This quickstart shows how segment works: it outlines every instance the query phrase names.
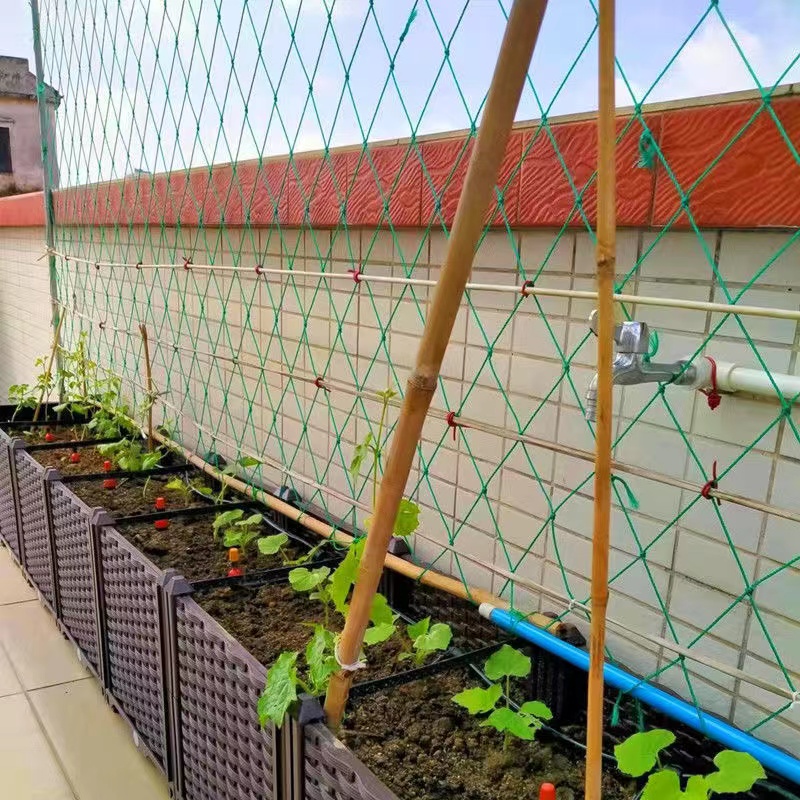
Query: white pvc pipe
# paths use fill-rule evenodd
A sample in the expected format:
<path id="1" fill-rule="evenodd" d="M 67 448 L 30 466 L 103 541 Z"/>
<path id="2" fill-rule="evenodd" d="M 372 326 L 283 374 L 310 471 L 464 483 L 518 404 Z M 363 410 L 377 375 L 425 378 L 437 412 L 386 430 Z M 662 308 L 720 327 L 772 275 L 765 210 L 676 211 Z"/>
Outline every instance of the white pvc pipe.
<path id="1" fill-rule="evenodd" d="M 719 391 L 727 393 L 742 392 L 775 399 L 778 392 L 784 399 L 796 401 L 800 398 L 800 376 L 774 372 L 767 373 L 763 370 L 744 367 L 732 362 L 716 361 L 716 384 Z M 690 388 L 703 389 L 712 388 L 712 364 L 707 358 L 698 358 L 694 363 L 696 370 L 695 380 L 690 384 L 682 384 Z"/>

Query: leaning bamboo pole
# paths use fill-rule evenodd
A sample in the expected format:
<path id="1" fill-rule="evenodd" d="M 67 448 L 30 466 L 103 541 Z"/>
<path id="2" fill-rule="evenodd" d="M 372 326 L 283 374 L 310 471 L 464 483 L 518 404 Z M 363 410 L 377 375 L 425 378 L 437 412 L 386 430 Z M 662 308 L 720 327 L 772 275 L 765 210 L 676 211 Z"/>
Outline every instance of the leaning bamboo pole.
<path id="1" fill-rule="evenodd" d="M 546 0 L 515 0 L 510 13 L 448 245 L 448 249 L 419 347 L 415 370 L 409 379 L 400 415 L 392 441 L 345 626 L 336 648 L 336 655 L 341 669 L 331 677 L 324 709 L 328 725 L 336 729 L 341 721 L 385 559 L 387 549 L 431 400 L 436 389 L 440 368 L 471 271 L 472 263 L 510 133 L 546 6 Z"/>
<path id="2" fill-rule="evenodd" d="M 614 356 L 614 291 L 616 240 L 615 146 L 616 132 L 614 72 L 615 67 L 615 0 L 599 0 L 598 34 L 599 40 L 598 76 L 597 259 L 598 328 L 597 333 L 597 422 L 595 432 L 595 465 L 593 539 L 591 589 L 590 664 L 588 682 L 585 800 L 600 800 L 602 792 L 602 757 L 604 674 L 604 652 L 608 598 L 609 534 L 611 502 L 613 395 L 612 365 Z"/>

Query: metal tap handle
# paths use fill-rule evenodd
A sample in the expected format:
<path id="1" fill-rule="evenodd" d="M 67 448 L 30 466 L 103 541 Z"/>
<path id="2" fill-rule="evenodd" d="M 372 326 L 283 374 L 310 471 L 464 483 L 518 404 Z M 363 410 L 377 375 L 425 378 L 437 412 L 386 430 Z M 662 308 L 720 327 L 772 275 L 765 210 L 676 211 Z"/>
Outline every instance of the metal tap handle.
<path id="1" fill-rule="evenodd" d="M 646 323 L 635 321 L 626 321 L 614 326 L 614 338 L 618 353 L 635 354 L 647 354 L 649 349 L 649 328 Z M 589 323 L 591 331 L 597 336 L 597 309 L 591 312 Z"/>

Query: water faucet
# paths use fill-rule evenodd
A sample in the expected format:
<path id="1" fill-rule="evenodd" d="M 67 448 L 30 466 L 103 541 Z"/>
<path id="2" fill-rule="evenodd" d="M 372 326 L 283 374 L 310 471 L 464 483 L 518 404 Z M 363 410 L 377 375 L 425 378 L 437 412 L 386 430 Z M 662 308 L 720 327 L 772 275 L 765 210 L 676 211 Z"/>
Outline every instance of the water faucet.
<path id="1" fill-rule="evenodd" d="M 650 346 L 650 333 L 647 323 L 636 321 L 625 321 L 615 326 L 614 333 L 616 353 L 613 365 L 613 384 L 618 385 L 632 385 L 644 383 L 674 383 L 680 385 L 695 385 L 695 367 L 687 364 L 687 358 L 671 363 L 654 363 L 646 359 Z M 586 418 L 591 421 L 596 420 L 597 394 L 597 375 L 595 374 L 586 392 Z M 591 331 L 597 336 L 597 310 L 591 313 L 589 322 Z"/>

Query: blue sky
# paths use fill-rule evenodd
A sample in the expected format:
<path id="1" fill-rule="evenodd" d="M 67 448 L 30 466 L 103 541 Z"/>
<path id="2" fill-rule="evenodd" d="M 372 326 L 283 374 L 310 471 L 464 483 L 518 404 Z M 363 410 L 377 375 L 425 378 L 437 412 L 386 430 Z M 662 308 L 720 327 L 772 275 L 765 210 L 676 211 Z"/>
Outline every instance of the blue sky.
<path id="1" fill-rule="evenodd" d="M 324 0 L 88 0 L 41 0 L 47 31 L 47 77 L 66 97 L 61 110 L 62 174 L 70 182 L 123 175 L 136 168 L 153 171 L 300 150 L 397 137 L 468 127 L 478 114 L 489 81 L 510 0 L 400 0 L 375 0 L 372 13 L 367 0 L 335 0 L 330 26 Z M 618 60 L 637 100 L 663 100 L 757 87 L 732 39 L 732 32 L 762 85 L 773 83 L 791 66 L 781 82 L 800 81 L 800 2 L 793 0 L 719 0 L 718 13 L 704 0 L 618 0 Z M 517 118 L 591 110 L 596 104 L 596 40 L 591 0 L 551 0 Z M 0 33 L 0 53 L 33 57 L 27 1 L 4 0 L 6 25 Z M 617 83 L 619 106 L 632 102 L 620 73 Z M 703 22 L 663 76 L 658 77 L 699 21 Z M 401 45 L 400 38 L 415 6 L 417 13 Z M 313 86 L 313 103 L 308 101 L 309 78 Z"/>

